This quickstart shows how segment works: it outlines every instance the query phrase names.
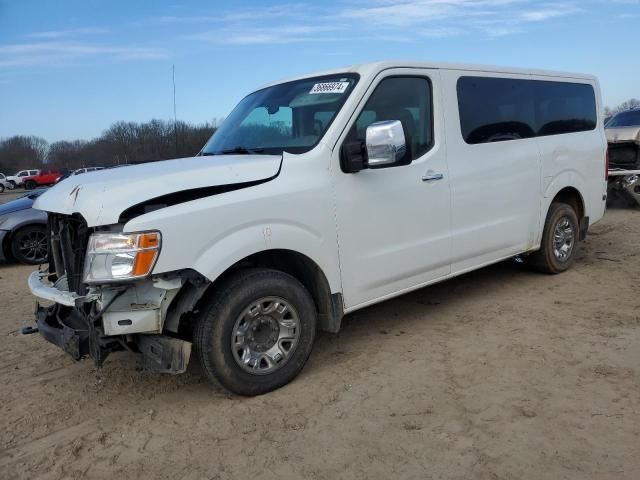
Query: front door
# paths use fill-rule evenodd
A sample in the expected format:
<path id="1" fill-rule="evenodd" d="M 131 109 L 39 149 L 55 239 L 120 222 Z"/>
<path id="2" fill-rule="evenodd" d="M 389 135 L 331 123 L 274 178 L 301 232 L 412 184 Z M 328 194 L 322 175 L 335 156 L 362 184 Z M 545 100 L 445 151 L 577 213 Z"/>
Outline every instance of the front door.
<path id="1" fill-rule="evenodd" d="M 347 310 L 403 292 L 450 274 L 450 187 L 441 117 L 440 78 L 437 70 L 413 69 L 386 70 L 373 82 L 359 106 L 354 118 L 343 134 L 334 151 L 333 163 L 336 186 L 336 210 L 343 293 Z M 340 148 L 345 141 L 365 140 L 366 127 L 375 121 L 398 120 L 402 123 L 407 146 L 407 160 L 405 165 L 378 169 L 366 169 L 356 173 L 344 173 L 340 168 Z"/>

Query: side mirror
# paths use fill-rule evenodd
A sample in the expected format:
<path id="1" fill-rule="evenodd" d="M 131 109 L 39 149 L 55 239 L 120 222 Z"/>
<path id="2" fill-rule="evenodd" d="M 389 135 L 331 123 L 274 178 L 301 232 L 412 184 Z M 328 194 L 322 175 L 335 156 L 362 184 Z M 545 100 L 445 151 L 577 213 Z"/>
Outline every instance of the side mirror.
<path id="1" fill-rule="evenodd" d="M 401 122 L 397 120 L 391 120 L 372 123 L 366 128 L 366 136 L 367 166 L 370 168 L 378 168 L 394 166 L 400 163 L 406 155 L 407 150 L 405 137 L 403 127 Z"/>
<path id="2" fill-rule="evenodd" d="M 342 170 L 346 173 L 355 173 L 367 168 L 383 168 L 407 164 L 407 147 L 402 123 L 397 120 L 391 120 L 372 123 L 366 128 L 365 142 L 359 141 L 347 142 L 343 144 L 340 157 Z"/>

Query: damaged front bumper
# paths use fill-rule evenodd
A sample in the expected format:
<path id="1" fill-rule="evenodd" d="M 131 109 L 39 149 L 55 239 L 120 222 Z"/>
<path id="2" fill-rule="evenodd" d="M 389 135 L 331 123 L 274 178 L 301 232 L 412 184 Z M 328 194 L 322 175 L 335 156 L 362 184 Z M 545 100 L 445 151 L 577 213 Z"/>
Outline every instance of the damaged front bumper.
<path id="1" fill-rule="evenodd" d="M 38 330 L 42 337 L 63 350 L 76 360 L 88 357 L 93 358 L 97 366 L 101 366 L 111 351 L 128 350 L 142 354 L 145 368 L 150 371 L 177 374 L 186 371 L 191 352 L 191 342 L 162 335 L 162 319 L 166 310 L 166 305 L 176 292 L 154 287 L 151 283 L 90 291 L 87 295 L 79 295 L 64 288 L 65 281 L 51 282 L 48 272 L 33 272 L 27 281 L 31 292 L 37 297 L 54 303 L 48 307 L 36 302 L 35 318 Z M 140 304 L 142 298 L 146 303 Z"/>

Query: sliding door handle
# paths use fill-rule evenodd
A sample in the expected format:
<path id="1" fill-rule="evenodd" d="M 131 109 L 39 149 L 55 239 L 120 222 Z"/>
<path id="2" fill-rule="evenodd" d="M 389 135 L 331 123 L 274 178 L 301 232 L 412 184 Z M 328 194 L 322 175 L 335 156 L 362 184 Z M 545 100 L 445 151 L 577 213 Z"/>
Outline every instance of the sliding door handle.
<path id="1" fill-rule="evenodd" d="M 422 181 L 426 182 L 431 181 L 440 180 L 444 178 L 444 175 L 441 173 L 427 172 L 427 174 L 426 175 L 422 177 Z"/>

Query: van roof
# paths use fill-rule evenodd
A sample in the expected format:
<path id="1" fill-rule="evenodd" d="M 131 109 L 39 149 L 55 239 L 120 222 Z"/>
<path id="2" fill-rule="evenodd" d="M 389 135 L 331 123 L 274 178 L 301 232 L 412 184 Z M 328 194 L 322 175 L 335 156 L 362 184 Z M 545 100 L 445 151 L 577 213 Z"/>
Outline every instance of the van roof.
<path id="1" fill-rule="evenodd" d="M 259 88 L 264 88 L 269 86 L 291 81 L 312 77 L 345 73 L 357 73 L 364 77 L 375 75 L 381 71 L 393 68 L 422 68 L 456 70 L 475 72 L 508 73 L 516 74 L 535 75 L 596 81 L 596 77 L 591 75 L 567 72 L 552 71 L 539 69 L 529 69 L 487 65 L 434 62 L 405 61 L 401 60 L 387 60 L 383 61 L 361 64 L 357 64 L 345 67 L 321 71 L 313 72 L 268 83 Z"/>

